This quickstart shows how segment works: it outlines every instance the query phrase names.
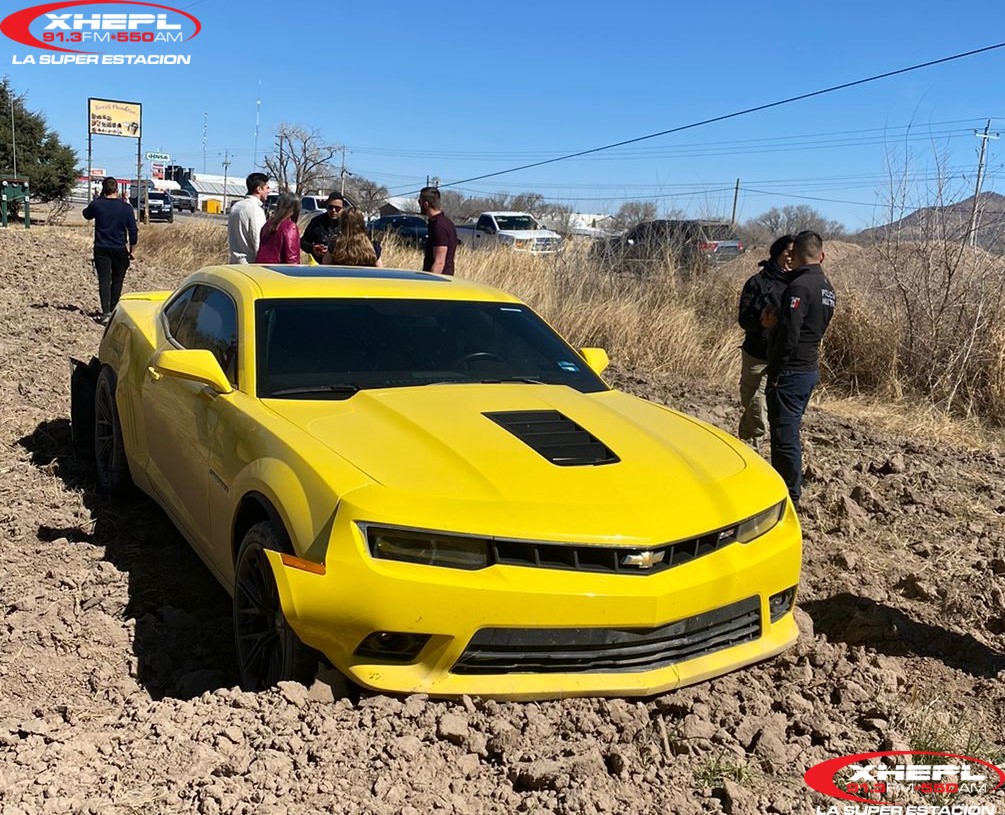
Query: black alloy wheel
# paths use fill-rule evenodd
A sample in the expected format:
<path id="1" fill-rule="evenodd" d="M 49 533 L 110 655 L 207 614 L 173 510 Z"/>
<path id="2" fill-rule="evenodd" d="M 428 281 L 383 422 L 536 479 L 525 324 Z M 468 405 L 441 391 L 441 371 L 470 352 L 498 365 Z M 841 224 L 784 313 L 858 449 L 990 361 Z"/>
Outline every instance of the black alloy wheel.
<path id="1" fill-rule="evenodd" d="M 272 569 L 265 554 L 266 550 L 283 551 L 288 548 L 282 545 L 271 523 L 266 521 L 255 524 L 245 535 L 237 557 L 233 606 L 235 641 L 241 687 L 250 691 L 262 691 L 285 679 L 308 685 L 314 677 L 318 666 L 318 653 L 302 643 L 285 619 Z"/>
<path id="2" fill-rule="evenodd" d="M 131 483 L 115 398 L 115 376 L 111 369 L 106 366 L 101 369 L 97 379 L 94 404 L 94 445 L 97 485 L 100 491 L 112 494 L 120 494 L 126 490 Z"/>

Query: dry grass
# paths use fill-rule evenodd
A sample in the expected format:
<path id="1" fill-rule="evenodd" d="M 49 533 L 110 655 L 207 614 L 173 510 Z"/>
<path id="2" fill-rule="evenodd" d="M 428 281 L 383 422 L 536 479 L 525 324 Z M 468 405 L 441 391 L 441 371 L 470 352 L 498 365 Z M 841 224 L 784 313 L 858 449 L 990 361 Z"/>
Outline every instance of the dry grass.
<path id="1" fill-rule="evenodd" d="M 744 280 L 756 270 L 756 257 L 747 256 L 690 279 L 667 265 L 643 275 L 616 273 L 600 267 L 588 257 L 586 245 L 574 245 L 560 255 L 536 256 L 508 251 L 457 251 L 458 276 L 506 289 L 528 302 L 575 346 L 603 346 L 620 366 L 730 387 L 738 380 L 741 333 L 734 320 L 737 297 Z M 895 299 L 890 299 L 882 252 L 834 241 L 827 245 L 826 269 L 839 294 L 839 308 L 825 340 L 822 359 L 825 382 L 820 394 L 843 413 L 868 418 L 893 430 L 926 431 L 926 435 L 979 445 L 987 437 L 981 423 L 994 427 L 1005 423 L 1005 323 L 981 338 L 980 353 L 970 364 L 981 366 L 967 379 L 968 402 L 957 402 L 954 411 L 946 411 L 905 361 L 905 334 L 910 327 Z M 226 229 L 220 221 L 189 219 L 173 224 L 144 227 L 143 254 L 151 263 L 173 271 L 188 271 L 226 259 Z M 384 263 L 389 267 L 420 269 L 421 253 L 390 241 L 384 246 Z M 987 266 L 1000 274 L 1001 263 L 995 260 Z"/>

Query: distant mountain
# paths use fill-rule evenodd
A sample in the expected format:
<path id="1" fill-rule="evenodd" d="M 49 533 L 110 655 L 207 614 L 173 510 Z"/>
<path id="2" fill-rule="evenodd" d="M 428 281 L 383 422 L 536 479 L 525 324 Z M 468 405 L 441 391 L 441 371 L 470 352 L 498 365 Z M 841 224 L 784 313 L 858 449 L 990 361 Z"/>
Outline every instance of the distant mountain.
<path id="1" fill-rule="evenodd" d="M 894 222 L 862 231 L 855 237 L 860 242 L 881 241 L 888 235 L 897 234 L 909 240 L 938 239 L 944 237 L 953 241 L 963 240 L 969 231 L 974 201 L 974 195 L 966 199 L 940 207 L 921 208 Z M 978 200 L 977 245 L 989 251 L 1005 253 L 1005 196 L 994 192 L 982 192 Z"/>

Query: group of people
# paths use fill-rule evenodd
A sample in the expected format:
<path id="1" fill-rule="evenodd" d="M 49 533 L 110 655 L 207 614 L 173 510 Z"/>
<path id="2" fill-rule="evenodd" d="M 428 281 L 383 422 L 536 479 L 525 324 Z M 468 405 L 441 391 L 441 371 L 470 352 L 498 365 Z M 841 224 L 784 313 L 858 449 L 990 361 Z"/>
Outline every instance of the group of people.
<path id="1" fill-rule="evenodd" d="M 824 258 L 823 241 L 816 232 L 808 231 L 780 237 L 772 244 L 759 272 L 748 279 L 739 299 L 738 322 L 744 330 L 740 385 L 742 414 L 737 435 L 756 450 L 763 436 L 770 435 L 771 463 L 785 481 L 792 501 L 798 506 L 801 495 L 802 471 L 801 422 L 812 392 L 819 380 L 819 346 L 837 305 L 834 289 L 820 266 Z M 325 211 L 311 220 L 301 237 L 299 230 L 300 200 L 291 193 L 282 193 L 269 217 L 263 208 L 269 194 L 269 180 L 263 173 L 252 173 L 246 178 L 247 196 L 232 207 L 228 222 L 229 263 L 299 264 L 302 250 L 317 264 L 380 267 L 381 246 L 367 236 L 364 216 L 335 191 L 328 196 Z M 85 219 L 95 219 L 94 264 L 98 276 L 101 311 L 99 322 L 107 323 L 119 297 L 138 236 L 133 208 L 119 196 L 117 179 L 105 178 L 100 195 L 82 212 Z M 425 186 L 418 195 L 419 210 L 427 217 L 428 231 L 422 270 L 453 276 L 457 237 L 454 225 L 441 210 L 439 189 Z"/>
<path id="2" fill-rule="evenodd" d="M 767 429 L 770 440 L 772 465 L 785 481 L 792 503 L 798 507 L 801 496 L 802 472 L 801 422 L 813 390 L 819 381 L 819 345 L 836 308 L 836 292 L 821 267 L 824 257 L 823 241 L 815 231 L 804 231 L 794 236 L 786 234 L 774 241 L 769 250 L 769 258 L 761 262 L 761 271 L 747 280 L 740 295 L 738 321 L 746 334 L 741 349 L 740 395 L 742 410 L 737 436 L 756 450 Z"/>
<path id="3" fill-rule="evenodd" d="M 327 198 L 324 212 L 314 217 L 301 234 L 299 230 L 300 200 L 289 192 L 279 195 L 272 213 L 266 216 L 264 206 L 269 194 L 268 177 L 260 173 L 252 173 L 246 179 L 248 195 L 232 207 L 228 222 L 229 263 L 266 263 L 299 264 L 302 251 L 308 254 L 314 263 L 328 265 L 381 267 L 381 244 L 367 236 L 364 214 L 348 204 L 341 193 L 333 192 Z M 428 233 L 423 270 L 450 275 L 454 274 L 454 257 L 457 245 L 457 235 L 453 224 L 440 209 L 440 193 L 436 187 L 424 187 L 419 194 L 418 201 L 421 212 L 427 217 Z"/>

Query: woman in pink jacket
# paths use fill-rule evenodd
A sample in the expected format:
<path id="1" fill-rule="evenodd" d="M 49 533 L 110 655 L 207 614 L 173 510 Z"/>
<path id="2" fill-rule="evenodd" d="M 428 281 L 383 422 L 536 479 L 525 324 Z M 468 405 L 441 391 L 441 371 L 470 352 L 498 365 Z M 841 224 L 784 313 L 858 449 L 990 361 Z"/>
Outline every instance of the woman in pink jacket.
<path id="1" fill-rule="evenodd" d="M 300 238 L 297 222 L 300 212 L 300 201 L 292 194 L 287 192 L 280 195 L 273 213 L 261 229 L 259 248 L 254 262 L 259 263 L 300 264 Z"/>

